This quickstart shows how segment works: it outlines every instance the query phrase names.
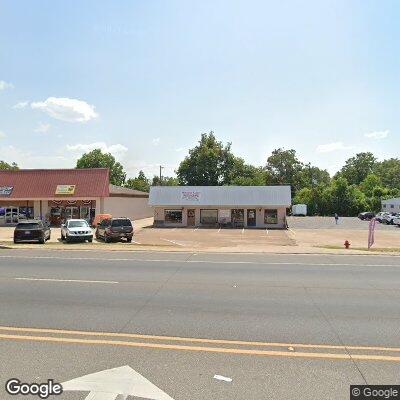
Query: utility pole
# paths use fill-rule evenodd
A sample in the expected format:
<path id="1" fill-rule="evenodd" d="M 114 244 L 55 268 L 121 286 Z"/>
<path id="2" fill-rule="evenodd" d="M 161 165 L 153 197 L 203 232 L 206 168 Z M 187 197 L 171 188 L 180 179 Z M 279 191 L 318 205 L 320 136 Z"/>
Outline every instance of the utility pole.
<path id="1" fill-rule="evenodd" d="M 159 180 L 159 185 L 162 186 L 162 170 L 164 167 L 160 165 Z"/>

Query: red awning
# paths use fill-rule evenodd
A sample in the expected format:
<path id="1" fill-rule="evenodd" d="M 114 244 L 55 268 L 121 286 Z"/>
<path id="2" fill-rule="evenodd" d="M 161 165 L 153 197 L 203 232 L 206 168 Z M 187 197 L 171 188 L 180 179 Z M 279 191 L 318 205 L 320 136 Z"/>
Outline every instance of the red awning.
<path id="1" fill-rule="evenodd" d="M 109 170 L 105 168 L 94 168 L 92 169 L 34 169 L 8 170 L 0 170 L 0 199 L 18 199 L 61 198 L 78 198 L 109 197 Z M 60 194 L 65 191 L 65 186 L 74 186 L 70 191 L 74 194 Z"/>

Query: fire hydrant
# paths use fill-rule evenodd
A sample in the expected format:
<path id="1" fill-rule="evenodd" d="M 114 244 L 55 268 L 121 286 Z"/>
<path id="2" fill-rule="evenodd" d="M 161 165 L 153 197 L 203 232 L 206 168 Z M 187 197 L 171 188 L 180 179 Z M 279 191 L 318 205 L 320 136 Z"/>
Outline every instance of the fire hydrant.
<path id="1" fill-rule="evenodd" d="M 346 249 L 349 249 L 350 245 L 350 242 L 347 240 L 345 240 L 344 245 Z"/>

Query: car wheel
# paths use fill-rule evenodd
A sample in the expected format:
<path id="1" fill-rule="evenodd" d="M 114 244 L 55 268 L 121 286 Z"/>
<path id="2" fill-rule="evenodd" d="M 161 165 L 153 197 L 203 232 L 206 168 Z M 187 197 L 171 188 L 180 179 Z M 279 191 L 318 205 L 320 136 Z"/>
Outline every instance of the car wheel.
<path id="1" fill-rule="evenodd" d="M 130 243 L 132 242 L 132 238 L 127 238 L 127 242 Z"/>
<path id="2" fill-rule="evenodd" d="M 43 237 L 39 239 L 39 243 L 41 244 L 45 244 L 45 238 L 43 235 Z"/>
<path id="3" fill-rule="evenodd" d="M 88 242 L 91 243 L 93 242 L 93 239 L 88 239 Z"/>
<path id="4" fill-rule="evenodd" d="M 98 231 L 96 231 L 95 234 L 96 239 L 98 240 L 100 237 Z"/>
<path id="5" fill-rule="evenodd" d="M 109 243 L 111 240 L 107 235 L 106 233 L 104 236 L 104 241 L 105 243 Z"/>
<path id="6" fill-rule="evenodd" d="M 61 240 L 64 241 L 65 239 L 65 235 L 64 237 L 63 233 L 61 233 Z"/>

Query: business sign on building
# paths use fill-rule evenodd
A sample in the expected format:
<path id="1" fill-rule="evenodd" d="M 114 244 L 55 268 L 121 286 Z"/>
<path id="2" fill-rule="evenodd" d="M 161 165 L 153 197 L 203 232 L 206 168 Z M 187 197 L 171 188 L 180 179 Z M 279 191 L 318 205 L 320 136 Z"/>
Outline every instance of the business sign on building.
<path id="1" fill-rule="evenodd" d="M 0 196 L 10 196 L 13 190 L 13 186 L 0 186 Z"/>
<path id="2" fill-rule="evenodd" d="M 55 194 L 62 195 L 72 195 L 74 194 L 76 185 L 57 185 L 56 189 Z"/>
<path id="3" fill-rule="evenodd" d="M 200 192 L 198 191 L 182 191 L 181 196 L 181 200 L 185 201 L 194 202 L 199 202 L 200 200 Z"/>

